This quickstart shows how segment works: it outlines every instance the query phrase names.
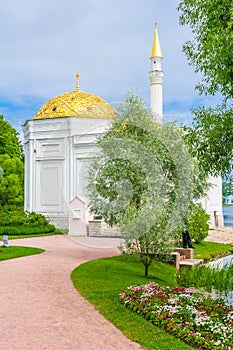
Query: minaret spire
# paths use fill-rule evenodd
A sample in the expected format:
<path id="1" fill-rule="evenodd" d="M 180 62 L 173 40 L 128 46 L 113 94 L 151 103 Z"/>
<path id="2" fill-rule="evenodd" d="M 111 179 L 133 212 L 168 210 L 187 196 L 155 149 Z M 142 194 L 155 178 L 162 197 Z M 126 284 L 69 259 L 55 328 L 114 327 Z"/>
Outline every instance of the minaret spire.
<path id="1" fill-rule="evenodd" d="M 155 26 L 154 37 L 152 47 L 150 58 L 157 57 L 161 57 L 161 58 L 163 57 L 161 48 L 157 30 L 158 24 L 156 21 L 154 25 Z"/>
<path id="2" fill-rule="evenodd" d="M 151 71 L 149 72 L 150 86 L 150 104 L 151 110 L 154 116 L 155 121 L 162 124 L 163 106 L 163 72 L 161 66 L 161 61 L 163 57 L 159 39 L 157 28 L 158 24 L 155 21 L 155 27 L 152 48 L 150 56 L 151 64 Z"/>

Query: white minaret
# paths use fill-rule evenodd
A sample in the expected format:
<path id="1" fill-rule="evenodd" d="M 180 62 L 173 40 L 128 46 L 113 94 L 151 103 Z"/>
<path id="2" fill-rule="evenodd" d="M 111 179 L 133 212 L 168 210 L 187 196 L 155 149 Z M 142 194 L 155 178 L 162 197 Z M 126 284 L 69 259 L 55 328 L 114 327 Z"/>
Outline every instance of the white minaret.
<path id="1" fill-rule="evenodd" d="M 163 57 L 157 30 L 157 23 L 155 23 L 155 27 L 153 43 L 150 57 L 151 63 L 151 71 L 149 72 L 150 86 L 150 107 L 152 112 L 154 116 L 155 121 L 162 124 L 163 114 L 163 72 L 161 68 L 161 61 Z"/>

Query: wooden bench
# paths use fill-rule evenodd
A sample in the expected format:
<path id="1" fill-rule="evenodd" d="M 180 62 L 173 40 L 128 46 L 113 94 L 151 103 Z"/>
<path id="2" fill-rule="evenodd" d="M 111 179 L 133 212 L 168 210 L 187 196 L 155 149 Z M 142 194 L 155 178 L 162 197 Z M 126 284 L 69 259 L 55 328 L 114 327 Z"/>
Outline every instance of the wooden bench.
<path id="1" fill-rule="evenodd" d="M 192 268 L 197 265 L 201 264 L 205 260 L 201 259 L 194 259 L 194 249 L 190 248 L 174 248 L 172 253 L 170 253 L 174 256 L 175 260 L 175 263 L 176 269 L 179 269 L 184 266 L 188 266 Z"/>

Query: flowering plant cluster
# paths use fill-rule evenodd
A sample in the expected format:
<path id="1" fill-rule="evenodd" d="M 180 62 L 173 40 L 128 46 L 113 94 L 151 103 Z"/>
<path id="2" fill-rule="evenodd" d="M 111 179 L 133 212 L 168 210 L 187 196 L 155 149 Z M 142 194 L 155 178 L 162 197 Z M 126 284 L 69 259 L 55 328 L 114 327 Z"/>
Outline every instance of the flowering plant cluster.
<path id="1" fill-rule="evenodd" d="M 223 300 L 206 297 L 196 291 L 185 288 L 179 288 L 163 287 L 154 282 L 145 285 L 128 287 L 119 294 L 119 298 L 120 302 L 133 311 L 143 316 L 155 325 L 161 327 L 167 331 L 191 346 L 199 349 L 206 350 L 216 349 L 227 350 L 233 349 L 233 307 L 228 305 L 224 304 Z"/>

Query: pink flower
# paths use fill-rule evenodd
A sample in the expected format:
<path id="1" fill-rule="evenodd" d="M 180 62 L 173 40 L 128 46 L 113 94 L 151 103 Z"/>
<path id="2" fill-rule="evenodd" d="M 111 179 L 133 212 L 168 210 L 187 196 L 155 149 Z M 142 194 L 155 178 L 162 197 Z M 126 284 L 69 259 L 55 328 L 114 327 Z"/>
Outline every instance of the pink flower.
<path id="1" fill-rule="evenodd" d="M 189 332 L 189 335 L 195 335 L 196 333 L 194 329 L 193 331 Z"/>

